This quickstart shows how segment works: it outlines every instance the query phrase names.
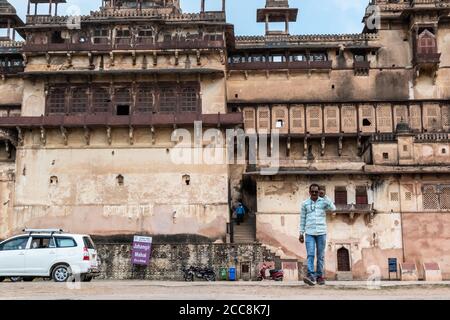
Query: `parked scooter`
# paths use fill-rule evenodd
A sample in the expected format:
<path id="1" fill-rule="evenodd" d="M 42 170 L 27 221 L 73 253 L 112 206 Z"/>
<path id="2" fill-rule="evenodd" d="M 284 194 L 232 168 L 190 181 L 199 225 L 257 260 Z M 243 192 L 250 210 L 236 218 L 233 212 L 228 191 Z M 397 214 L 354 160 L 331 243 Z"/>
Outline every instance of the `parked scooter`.
<path id="1" fill-rule="evenodd" d="M 195 278 L 200 279 L 202 279 L 208 281 L 215 281 L 216 279 L 216 275 L 213 269 L 209 268 L 204 268 L 194 267 L 192 266 L 188 268 L 181 268 L 184 273 L 184 280 L 187 281 L 194 281 Z"/>
<path id="2" fill-rule="evenodd" d="M 267 280 L 279 281 L 283 281 L 284 274 L 283 270 L 274 269 L 270 270 L 268 270 L 269 268 L 269 266 L 265 264 L 263 264 L 260 270 L 259 276 L 258 277 L 258 281 Z M 266 275 L 267 269 L 269 272 L 269 276 Z"/>

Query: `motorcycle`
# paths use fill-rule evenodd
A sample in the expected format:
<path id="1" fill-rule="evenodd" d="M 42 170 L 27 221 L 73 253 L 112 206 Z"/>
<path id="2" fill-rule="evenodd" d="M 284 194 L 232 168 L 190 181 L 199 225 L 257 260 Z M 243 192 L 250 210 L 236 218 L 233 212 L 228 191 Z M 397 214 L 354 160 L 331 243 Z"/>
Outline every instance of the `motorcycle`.
<path id="1" fill-rule="evenodd" d="M 264 263 L 260 270 L 258 278 L 258 281 L 267 280 L 279 281 L 283 281 L 284 275 L 284 274 L 283 270 L 274 269 L 270 270 L 269 271 L 269 276 L 266 275 L 266 273 L 269 268 L 270 267 L 265 264 Z"/>
<path id="2" fill-rule="evenodd" d="M 182 270 L 184 274 L 184 280 L 188 282 L 192 282 L 195 278 L 202 279 L 208 281 L 215 281 L 216 279 L 216 275 L 213 269 L 209 268 L 204 268 L 194 267 L 192 266 L 188 268 L 182 268 Z"/>

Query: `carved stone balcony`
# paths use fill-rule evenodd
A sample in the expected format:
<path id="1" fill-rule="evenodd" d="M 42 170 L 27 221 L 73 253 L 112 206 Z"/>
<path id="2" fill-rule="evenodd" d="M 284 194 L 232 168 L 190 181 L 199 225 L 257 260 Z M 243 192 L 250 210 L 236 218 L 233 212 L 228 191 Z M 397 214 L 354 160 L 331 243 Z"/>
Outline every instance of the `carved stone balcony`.
<path id="1" fill-rule="evenodd" d="M 331 217 L 334 218 L 338 215 L 344 215 L 348 217 L 350 221 L 354 221 L 359 215 L 364 215 L 366 224 L 368 225 L 372 224 L 376 212 L 372 204 L 336 204 L 336 211 L 330 211 Z"/>
<path id="2" fill-rule="evenodd" d="M 415 59 L 415 63 L 418 64 L 425 65 L 423 64 L 436 65 L 440 63 L 440 61 L 441 53 L 416 53 Z"/>
<path id="3" fill-rule="evenodd" d="M 355 61 L 353 65 L 355 75 L 360 76 L 366 76 L 369 74 L 370 68 L 370 61 Z"/>

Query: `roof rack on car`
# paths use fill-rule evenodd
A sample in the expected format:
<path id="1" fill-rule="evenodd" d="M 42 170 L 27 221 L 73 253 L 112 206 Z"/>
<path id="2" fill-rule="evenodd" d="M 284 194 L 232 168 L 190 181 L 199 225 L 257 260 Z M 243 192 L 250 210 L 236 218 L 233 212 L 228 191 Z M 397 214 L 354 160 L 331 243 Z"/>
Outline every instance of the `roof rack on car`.
<path id="1" fill-rule="evenodd" d="M 39 233 L 43 233 L 48 234 L 49 232 L 52 236 L 55 233 L 61 233 L 65 232 L 61 229 L 23 229 L 23 232 L 29 233 L 29 235 Z"/>

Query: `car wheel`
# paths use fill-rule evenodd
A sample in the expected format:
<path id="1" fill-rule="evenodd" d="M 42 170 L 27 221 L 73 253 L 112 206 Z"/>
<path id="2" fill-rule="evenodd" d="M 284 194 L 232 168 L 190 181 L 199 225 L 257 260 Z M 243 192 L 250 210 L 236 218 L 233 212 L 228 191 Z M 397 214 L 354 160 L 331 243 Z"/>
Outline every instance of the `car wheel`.
<path id="1" fill-rule="evenodd" d="M 0 277 L 0 282 L 3 282 L 5 279 L 5 277 Z"/>
<path id="2" fill-rule="evenodd" d="M 58 265 L 53 269 L 52 274 L 52 279 L 56 282 L 66 282 L 71 276 L 71 270 L 69 266 L 65 265 Z"/>
<path id="3" fill-rule="evenodd" d="M 22 277 L 14 276 L 12 277 L 10 277 L 11 282 L 18 282 L 22 281 Z"/>
<path id="4" fill-rule="evenodd" d="M 23 280 L 25 282 L 31 282 L 36 278 L 32 277 L 24 277 Z"/>

